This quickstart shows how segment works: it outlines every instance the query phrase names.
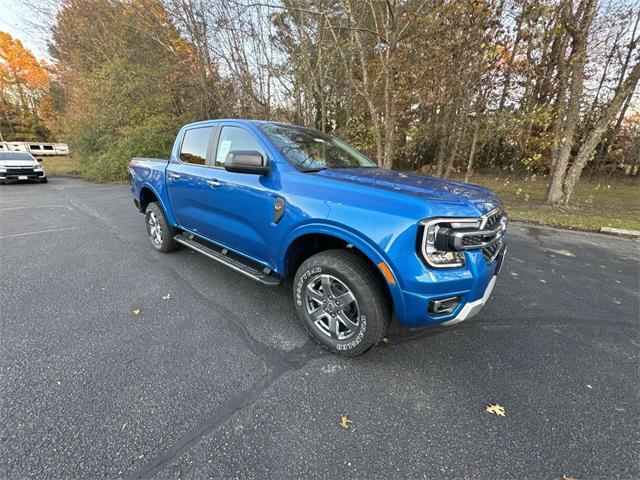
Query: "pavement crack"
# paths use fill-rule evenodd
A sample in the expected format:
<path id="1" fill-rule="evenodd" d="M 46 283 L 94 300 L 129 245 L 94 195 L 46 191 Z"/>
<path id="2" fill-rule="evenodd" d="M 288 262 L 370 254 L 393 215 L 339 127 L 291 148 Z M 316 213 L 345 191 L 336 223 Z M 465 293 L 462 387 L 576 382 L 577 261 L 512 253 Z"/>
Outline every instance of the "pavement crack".
<path id="1" fill-rule="evenodd" d="M 322 351 L 309 341 L 306 345 L 288 354 L 279 356 L 280 360 L 275 364 L 269 374 L 251 388 L 232 398 L 198 426 L 180 437 L 166 450 L 129 475 L 127 479 L 138 479 L 151 478 L 172 461 L 177 458 L 207 434 L 218 429 L 239 412 L 256 402 L 265 391 L 286 374 L 302 369 L 309 362 L 324 355 Z"/>
<path id="2" fill-rule="evenodd" d="M 262 360 L 268 373 L 248 390 L 242 392 L 230 399 L 196 427 L 175 440 L 172 445 L 142 467 L 131 474 L 128 478 L 148 478 L 152 476 L 173 459 L 179 456 L 205 435 L 221 426 L 239 411 L 255 402 L 264 391 L 289 372 L 301 369 L 310 361 L 328 355 L 310 339 L 302 346 L 289 352 L 275 349 L 261 342 L 251 335 L 238 316 L 227 308 L 203 294 L 179 271 L 166 264 L 161 269 L 171 272 L 176 280 L 180 282 L 187 291 L 197 301 L 207 305 L 220 314 L 222 323 L 243 342 L 249 351 Z M 128 239 L 111 224 L 102 218 L 99 212 L 75 199 L 66 191 L 58 189 L 76 210 L 90 218 L 103 228 L 138 252 L 144 260 L 157 268 L 157 263 L 148 251 L 140 247 L 140 245 Z M 137 460 L 133 459 L 130 466 Z"/>

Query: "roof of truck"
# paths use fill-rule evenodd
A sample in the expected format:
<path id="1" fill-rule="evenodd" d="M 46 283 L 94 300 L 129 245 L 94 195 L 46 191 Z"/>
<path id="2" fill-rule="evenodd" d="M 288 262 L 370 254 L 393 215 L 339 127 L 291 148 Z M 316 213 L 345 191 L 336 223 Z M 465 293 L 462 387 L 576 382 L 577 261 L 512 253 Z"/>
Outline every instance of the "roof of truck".
<path id="1" fill-rule="evenodd" d="M 225 118 L 218 118 L 214 119 L 211 119 L 194 122 L 184 125 L 187 126 L 191 126 L 210 123 L 211 122 L 236 122 L 248 124 L 269 124 L 290 126 L 294 127 L 303 128 L 310 128 L 302 126 L 279 121 L 274 121 L 254 119 Z"/>

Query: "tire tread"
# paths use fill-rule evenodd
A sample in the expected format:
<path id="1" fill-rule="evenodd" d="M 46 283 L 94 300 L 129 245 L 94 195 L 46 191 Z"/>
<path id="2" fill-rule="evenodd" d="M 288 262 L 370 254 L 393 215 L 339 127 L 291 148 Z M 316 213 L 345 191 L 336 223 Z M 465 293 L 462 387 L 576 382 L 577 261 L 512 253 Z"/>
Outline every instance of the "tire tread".
<path id="1" fill-rule="evenodd" d="M 344 273 L 351 283 L 355 284 L 360 291 L 373 290 L 373 297 L 371 301 L 377 303 L 374 309 L 377 313 L 375 321 L 368 322 L 368 328 L 374 329 L 373 341 L 362 348 L 357 347 L 352 350 L 344 351 L 337 351 L 319 340 L 306 321 L 301 321 L 310 336 L 322 347 L 328 351 L 346 356 L 355 356 L 363 354 L 382 341 L 389 327 L 391 315 L 391 302 L 385 285 L 380 281 L 378 273 L 374 269 L 373 265 L 366 259 L 351 251 L 342 249 L 332 249 L 322 251 L 306 259 L 299 268 L 294 281 L 294 296 L 299 272 L 305 271 L 315 265 L 322 265 Z"/>
<path id="2" fill-rule="evenodd" d="M 149 210 L 153 210 L 159 218 L 162 225 L 161 225 L 163 232 L 169 232 L 165 238 L 163 235 L 163 243 L 161 248 L 157 248 L 154 246 L 158 251 L 165 253 L 171 252 L 179 249 L 182 246 L 174 240 L 175 229 L 170 226 L 167 221 L 162 208 L 157 201 L 148 204 L 145 211 L 145 222 L 146 220 L 146 215 Z"/>

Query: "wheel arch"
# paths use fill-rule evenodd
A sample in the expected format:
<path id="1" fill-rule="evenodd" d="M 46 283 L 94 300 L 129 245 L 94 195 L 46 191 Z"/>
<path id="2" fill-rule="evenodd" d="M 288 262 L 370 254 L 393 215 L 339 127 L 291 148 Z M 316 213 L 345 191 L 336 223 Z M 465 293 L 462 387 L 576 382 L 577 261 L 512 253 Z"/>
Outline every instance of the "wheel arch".
<path id="1" fill-rule="evenodd" d="M 287 247 L 282 250 L 279 268 L 285 277 L 293 277 L 298 267 L 307 258 L 322 251 L 334 248 L 343 248 L 351 250 L 367 260 L 382 282 L 385 286 L 389 296 L 396 319 L 402 319 L 405 315 L 405 307 L 401 289 L 398 280 L 398 276 L 394 271 L 393 267 L 380 250 L 369 240 L 364 239 L 359 235 L 342 226 L 323 224 L 309 224 L 298 228 L 291 232 L 284 243 Z M 381 270 L 380 263 L 384 264 L 393 278 L 393 283 L 385 278 L 385 273 Z"/>
<path id="2" fill-rule="evenodd" d="M 166 207 L 167 201 L 150 183 L 145 182 L 140 188 L 139 195 L 140 211 L 144 214 L 149 203 L 156 201 L 160 206 L 169 224 L 174 227 L 178 226 L 175 218 L 170 210 Z"/>
<path id="3" fill-rule="evenodd" d="M 148 185 L 144 185 L 140 190 L 139 196 L 140 208 L 141 212 L 145 213 L 147 206 L 151 203 L 155 201 L 160 201 L 159 197 L 152 188 L 152 187 Z"/>

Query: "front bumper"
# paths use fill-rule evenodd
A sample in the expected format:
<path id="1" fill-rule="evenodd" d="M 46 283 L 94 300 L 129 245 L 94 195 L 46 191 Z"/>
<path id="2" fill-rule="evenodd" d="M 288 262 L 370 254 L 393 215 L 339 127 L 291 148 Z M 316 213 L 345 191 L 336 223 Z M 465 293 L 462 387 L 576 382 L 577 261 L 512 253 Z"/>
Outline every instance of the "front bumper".
<path id="1" fill-rule="evenodd" d="M 468 319 L 473 317 L 479 313 L 489 299 L 493 291 L 497 279 L 497 275 L 494 275 L 488 285 L 482 298 L 474 301 L 468 302 L 464 305 L 457 315 L 452 319 L 441 323 L 441 325 L 446 326 L 454 325 Z"/>
<path id="2" fill-rule="evenodd" d="M 492 293 L 506 253 L 506 238 L 493 262 L 487 262 L 481 251 L 469 251 L 465 253 L 466 263 L 465 267 L 446 270 L 442 269 L 436 270 L 429 269 L 423 276 L 416 276 L 410 288 L 402 291 L 405 310 L 405 317 L 398 320 L 402 326 L 410 328 L 421 328 L 426 326 L 438 324 L 445 325 L 454 325 L 470 318 L 478 314 L 489 299 Z M 449 297 L 459 297 L 460 301 L 454 311 L 445 315 L 434 315 L 429 312 L 429 305 L 431 301 Z"/>
<path id="3" fill-rule="evenodd" d="M 5 173 L 4 171 L 0 172 L 0 182 L 27 181 L 41 181 L 45 179 L 47 174 L 42 170 L 37 170 L 24 168 L 22 169 L 14 169 L 8 168 Z"/>

